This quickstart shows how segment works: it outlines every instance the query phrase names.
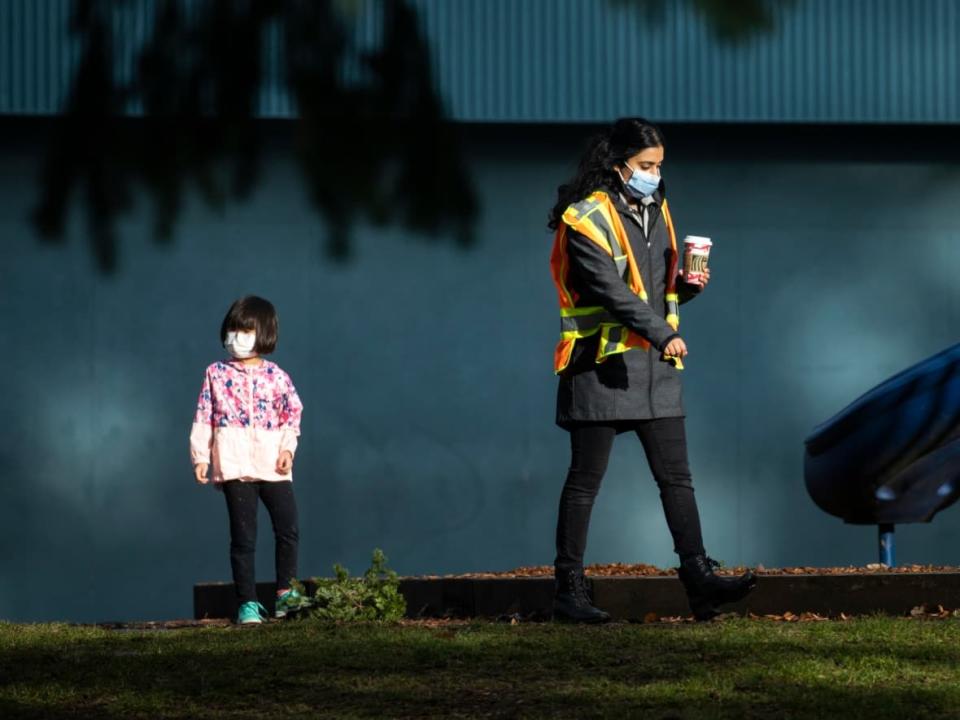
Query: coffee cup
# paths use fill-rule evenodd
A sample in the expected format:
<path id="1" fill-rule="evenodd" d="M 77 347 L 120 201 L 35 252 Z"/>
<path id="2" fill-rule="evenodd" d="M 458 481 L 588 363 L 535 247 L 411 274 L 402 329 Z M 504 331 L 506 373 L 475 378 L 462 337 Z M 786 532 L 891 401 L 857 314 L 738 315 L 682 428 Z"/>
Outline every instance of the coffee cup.
<path id="1" fill-rule="evenodd" d="M 702 283 L 705 277 L 705 272 L 708 266 L 708 260 L 712 242 L 710 238 L 698 236 L 685 236 L 684 241 L 684 281 L 691 283 Z"/>

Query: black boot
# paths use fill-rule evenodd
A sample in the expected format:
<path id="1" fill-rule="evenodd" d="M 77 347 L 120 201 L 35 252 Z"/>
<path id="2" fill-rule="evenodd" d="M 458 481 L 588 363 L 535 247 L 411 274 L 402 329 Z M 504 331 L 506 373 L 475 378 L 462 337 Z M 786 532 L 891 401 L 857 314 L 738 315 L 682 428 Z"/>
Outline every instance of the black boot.
<path id="1" fill-rule="evenodd" d="M 720 566 L 717 562 L 703 555 L 695 555 L 682 560 L 679 570 L 679 578 L 685 587 L 694 617 L 699 621 L 709 620 L 719 614 L 718 606 L 736 602 L 747 596 L 756 586 L 756 577 L 749 571 L 740 577 L 722 577 L 715 575 L 712 568 Z"/>
<path id="2" fill-rule="evenodd" d="M 610 620 L 609 614 L 593 606 L 586 580 L 582 569 L 572 569 L 570 570 L 557 570 L 556 579 L 556 591 L 553 606 L 553 619 L 563 622 L 584 623 L 604 623 Z"/>

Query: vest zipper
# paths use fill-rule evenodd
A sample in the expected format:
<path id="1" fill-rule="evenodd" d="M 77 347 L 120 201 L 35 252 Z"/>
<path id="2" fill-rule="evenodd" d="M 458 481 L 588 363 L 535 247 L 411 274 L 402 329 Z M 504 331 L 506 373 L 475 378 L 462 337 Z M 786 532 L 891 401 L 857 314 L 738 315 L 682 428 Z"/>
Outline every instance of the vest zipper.
<path id="1" fill-rule="evenodd" d="M 644 283 L 644 287 L 648 289 L 648 297 L 652 298 L 651 292 L 653 288 L 652 277 L 652 262 L 651 243 L 653 219 L 648 207 L 647 212 L 648 223 L 646 229 L 642 220 L 642 215 L 638 214 L 637 223 L 641 230 L 641 234 L 646 243 L 647 267 L 649 277 L 649 281 L 643 279 L 641 271 L 641 279 Z M 657 348 L 651 348 L 650 352 L 650 361 L 648 364 L 648 403 L 650 408 L 651 416 L 654 416 L 653 392 L 654 380 L 654 364 L 653 353 L 657 351 Z"/>

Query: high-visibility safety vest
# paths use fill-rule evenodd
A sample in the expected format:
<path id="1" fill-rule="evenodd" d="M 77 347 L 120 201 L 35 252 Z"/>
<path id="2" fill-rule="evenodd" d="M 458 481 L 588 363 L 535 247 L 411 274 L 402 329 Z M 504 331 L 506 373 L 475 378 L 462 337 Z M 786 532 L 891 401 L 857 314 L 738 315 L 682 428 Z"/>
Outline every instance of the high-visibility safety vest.
<path id="1" fill-rule="evenodd" d="M 576 341 L 600 333 L 596 362 L 602 362 L 610 356 L 636 348 L 649 350 L 650 344 L 646 339 L 623 326 L 602 306 L 578 306 L 578 294 L 568 287 L 569 257 L 567 252 L 568 230 L 575 230 L 599 246 L 612 257 L 620 275 L 638 297 L 647 303 L 648 297 L 619 213 L 606 193 L 597 191 L 587 198 L 568 207 L 557 230 L 551 255 L 551 271 L 560 302 L 561 337 L 554 354 L 554 371 L 558 374 L 568 366 Z M 676 331 L 679 326 L 679 298 L 676 287 L 678 256 L 675 231 L 666 200 L 664 200 L 661 209 L 670 240 L 671 256 L 665 297 L 667 310 L 666 321 Z M 678 358 L 674 358 L 675 367 L 682 368 Z"/>

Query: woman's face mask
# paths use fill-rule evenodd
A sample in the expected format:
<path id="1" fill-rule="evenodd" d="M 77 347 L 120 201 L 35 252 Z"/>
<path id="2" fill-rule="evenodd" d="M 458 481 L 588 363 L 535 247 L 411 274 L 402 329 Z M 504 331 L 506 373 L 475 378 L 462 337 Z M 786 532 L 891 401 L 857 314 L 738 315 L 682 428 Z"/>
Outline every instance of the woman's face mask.
<path id="1" fill-rule="evenodd" d="M 621 178 L 628 193 L 637 199 L 640 199 L 652 195 L 660 185 L 661 179 L 660 175 L 647 172 L 630 166 L 625 164 L 621 171 Z M 624 181 L 622 174 L 623 170 L 631 173 L 628 178 Z"/>
<path id="2" fill-rule="evenodd" d="M 255 331 L 231 331 L 226 333 L 226 338 L 224 344 L 225 349 L 236 359 L 245 359 L 255 356 L 256 336 Z"/>

